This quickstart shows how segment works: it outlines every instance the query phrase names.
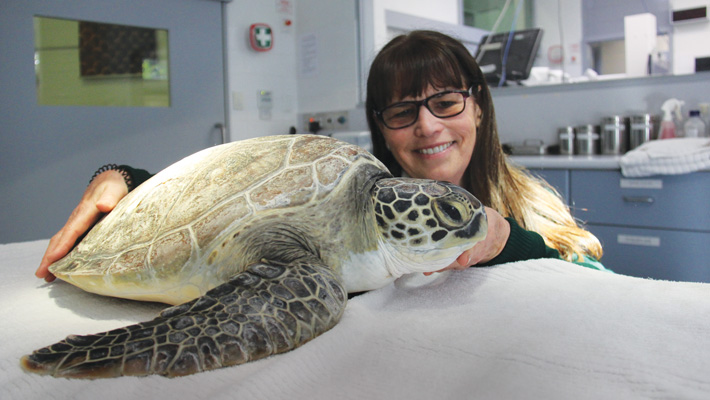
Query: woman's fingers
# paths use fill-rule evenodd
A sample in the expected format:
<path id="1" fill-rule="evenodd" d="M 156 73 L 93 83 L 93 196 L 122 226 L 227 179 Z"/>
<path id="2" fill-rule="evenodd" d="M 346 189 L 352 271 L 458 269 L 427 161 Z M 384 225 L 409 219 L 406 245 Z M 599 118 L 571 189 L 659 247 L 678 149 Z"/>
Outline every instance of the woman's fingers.
<path id="1" fill-rule="evenodd" d="M 87 188 L 78 205 L 73 211 L 65 224 L 51 239 L 38 268 L 34 275 L 51 283 L 55 278 L 48 269 L 51 264 L 68 254 L 75 245 L 78 239 L 88 231 L 106 213 L 110 212 L 123 197 L 129 192 L 121 173 L 111 170 L 102 173 L 95 178 Z"/>
<path id="2" fill-rule="evenodd" d="M 506 244 L 510 234 L 510 225 L 498 212 L 488 207 L 485 209 L 488 221 L 488 232 L 485 239 L 477 243 L 471 248 L 465 251 L 450 265 L 436 272 L 441 272 L 452 269 L 457 270 L 462 270 L 474 265 L 487 262 L 491 260 L 501 253 Z M 430 275 L 434 272 L 429 272 L 424 275 Z"/>

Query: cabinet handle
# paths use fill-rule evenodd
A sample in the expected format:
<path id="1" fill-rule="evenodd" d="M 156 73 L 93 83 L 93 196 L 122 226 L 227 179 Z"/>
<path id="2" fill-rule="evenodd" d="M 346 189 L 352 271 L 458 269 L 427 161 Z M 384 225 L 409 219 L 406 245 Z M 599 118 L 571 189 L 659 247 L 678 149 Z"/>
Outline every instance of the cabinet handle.
<path id="1" fill-rule="evenodd" d="M 647 196 L 623 196 L 623 198 L 624 202 L 631 203 L 636 203 L 653 204 L 655 200 L 654 199 L 653 197 Z"/>

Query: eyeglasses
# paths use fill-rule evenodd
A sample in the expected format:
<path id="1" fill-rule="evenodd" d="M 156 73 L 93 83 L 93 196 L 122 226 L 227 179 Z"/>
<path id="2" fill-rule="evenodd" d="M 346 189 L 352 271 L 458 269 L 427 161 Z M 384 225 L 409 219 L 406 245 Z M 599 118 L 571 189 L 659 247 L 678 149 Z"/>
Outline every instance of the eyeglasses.
<path id="1" fill-rule="evenodd" d="M 445 91 L 438 93 L 419 101 L 406 101 L 393 104 L 379 111 L 375 111 L 376 116 L 388 129 L 401 129 L 412 125 L 417 121 L 420 108 L 423 105 L 435 116 L 439 118 L 449 118 L 461 114 L 465 109 L 466 99 L 472 95 L 473 88 L 465 91 L 461 90 L 455 91 Z"/>

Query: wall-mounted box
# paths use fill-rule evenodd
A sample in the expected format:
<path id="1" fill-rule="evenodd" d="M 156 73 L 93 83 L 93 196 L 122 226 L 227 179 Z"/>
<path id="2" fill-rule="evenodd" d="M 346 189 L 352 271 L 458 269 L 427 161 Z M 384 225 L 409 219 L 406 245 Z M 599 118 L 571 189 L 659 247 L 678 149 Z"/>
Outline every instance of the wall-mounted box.
<path id="1" fill-rule="evenodd" d="M 671 15 L 671 19 L 674 24 L 680 23 L 701 22 L 708 22 L 708 13 L 707 6 L 703 6 L 699 7 L 680 9 L 676 9 L 672 10 Z"/>

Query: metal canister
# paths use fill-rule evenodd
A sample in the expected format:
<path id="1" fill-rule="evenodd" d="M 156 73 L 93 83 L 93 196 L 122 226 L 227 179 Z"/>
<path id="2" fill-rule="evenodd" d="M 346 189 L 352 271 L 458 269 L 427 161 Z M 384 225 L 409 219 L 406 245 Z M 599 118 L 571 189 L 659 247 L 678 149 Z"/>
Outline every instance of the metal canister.
<path id="1" fill-rule="evenodd" d="M 574 154 L 574 148 L 575 128 L 571 126 L 566 126 L 558 129 L 558 135 L 560 147 L 560 154 L 565 155 L 570 155 Z"/>
<path id="2" fill-rule="evenodd" d="M 635 115 L 631 117 L 630 140 L 630 150 L 635 148 L 648 141 L 657 139 L 658 121 L 658 116 L 650 114 L 643 114 L 641 115 Z"/>
<path id="3" fill-rule="evenodd" d="M 585 155 L 593 155 L 599 153 L 599 131 L 597 126 L 589 124 L 587 125 L 581 125 L 576 127 L 575 144 L 576 154 Z"/>
<path id="4" fill-rule="evenodd" d="M 615 116 L 605 117 L 602 121 L 602 127 L 601 142 L 602 154 L 609 155 L 613 155 L 624 154 L 628 149 L 629 136 L 627 128 L 629 119 L 626 117 L 617 115 Z"/>

